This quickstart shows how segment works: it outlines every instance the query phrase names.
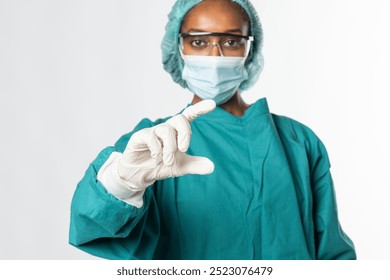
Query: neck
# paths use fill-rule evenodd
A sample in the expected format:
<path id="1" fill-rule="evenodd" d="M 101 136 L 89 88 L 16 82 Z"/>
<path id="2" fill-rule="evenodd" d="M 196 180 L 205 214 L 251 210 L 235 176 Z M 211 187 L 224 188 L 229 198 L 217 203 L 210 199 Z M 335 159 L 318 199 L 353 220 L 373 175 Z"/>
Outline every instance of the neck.
<path id="1" fill-rule="evenodd" d="M 238 116 L 242 116 L 249 107 L 249 105 L 245 103 L 240 94 L 237 91 L 232 98 L 223 104 L 219 105 L 221 108 L 233 115 Z M 194 94 L 194 97 L 191 103 L 195 104 L 199 102 L 203 100 Z"/>

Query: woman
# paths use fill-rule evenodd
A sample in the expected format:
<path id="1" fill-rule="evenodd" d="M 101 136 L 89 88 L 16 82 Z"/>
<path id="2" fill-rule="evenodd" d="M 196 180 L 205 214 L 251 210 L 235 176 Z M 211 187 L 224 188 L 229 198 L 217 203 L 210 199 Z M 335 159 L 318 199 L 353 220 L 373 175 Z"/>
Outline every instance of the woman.
<path id="1" fill-rule="evenodd" d="M 329 162 L 324 145 L 309 128 L 291 119 L 271 114 L 264 98 L 251 105 L 245 103 L 240 93 L 253 85 L 262 70 L 262 30 L 257 14 L 248 0 L 212 0 L 196 1 L 178 0 L 171 11 L 162 45 L 164 67 L 172 76 L 174 81 L 190 89 L 193 94 L 192 105 L 176 116 L 153 122 L 147 119 L 142 120 L 132 132 L 122 136 L 114 146 L 104 149 L 92 163 L 77 188 L 72 202 L 70 244 L 97 256 L 113 259 L 356 259 L 353 243 L 344 233 L 339 225 Z"/>

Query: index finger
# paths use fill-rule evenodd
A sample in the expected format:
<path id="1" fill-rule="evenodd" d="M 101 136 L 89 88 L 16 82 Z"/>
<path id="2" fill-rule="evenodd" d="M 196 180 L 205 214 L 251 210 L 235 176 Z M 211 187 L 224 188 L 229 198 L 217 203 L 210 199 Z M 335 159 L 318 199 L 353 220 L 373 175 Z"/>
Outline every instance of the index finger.
<path id="1" fill-rule="evenodd" d="M 190 123 L 196 118 L 200 116 L 208 113 L 214 110 L 216 106 L 216 105 L 215 101 L 211 100 L 204 100 L 186 108 L 182 113 L 182 114 L 187 120 Z"/>

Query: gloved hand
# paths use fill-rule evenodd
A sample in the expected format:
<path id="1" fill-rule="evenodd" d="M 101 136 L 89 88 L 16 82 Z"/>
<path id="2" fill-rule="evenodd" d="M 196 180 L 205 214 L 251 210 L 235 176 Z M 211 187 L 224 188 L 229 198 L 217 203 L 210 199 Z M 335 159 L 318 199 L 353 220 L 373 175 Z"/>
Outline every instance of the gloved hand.
<path id="1" fill-rule="evenodd" d="M 185 109 L 182 113 L 171 118 L 164 123 L 153 127 L 140 130 L 132 135 L 122 156 L 117 162 L 116 166 L 119 177 L 131 191 L 137 192 L 142 191 L 157 180 L 189 174 L 198 174 L 202 175 L 212 173 L 214 169 L 214 165 L 209 159 L 202 157 L 192 156 L 185 154 L 190 144 L 191 132 L 190 123 L 197 117 L 207 113 L 215 109 L 216 105 L 214 101 L 210 100 L 205 100 Z"/>

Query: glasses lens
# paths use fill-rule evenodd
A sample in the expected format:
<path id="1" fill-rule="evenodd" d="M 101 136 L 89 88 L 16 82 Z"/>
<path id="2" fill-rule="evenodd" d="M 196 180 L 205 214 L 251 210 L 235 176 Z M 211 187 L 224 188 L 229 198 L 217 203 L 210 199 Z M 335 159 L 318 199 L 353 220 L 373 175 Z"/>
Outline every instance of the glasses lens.
<path id="1" fill-rule="evenodd" d="M 210 48 L 211 45 L 209 36 L 201 35 L 189 35 L 183 38 L 183 50 L 187 53 L 191 55 L 208 55 Z"/>
<path id="2" fill-rule="evenodd" d="M 244 56 L 246 53 L 247 40 L 243 38 L 231 36 L 224 36 L 220 38 L 219 43 L 224 55 L 227 56 Z"/>
<path id="3" fill-rule="evenodd" d="M 211 34 L 203 35 L 187 33 L 182 37 L 180 41 L 183 52 L 188 55 L 209 55 L 214 47 L 218 49 L 220 55 L 227 56 L 245 56 L 247 53 L 247 49 L 249 45 L 248 40 L 239 36 L 232 34 L 223 34 L 213 35 Z"/>

